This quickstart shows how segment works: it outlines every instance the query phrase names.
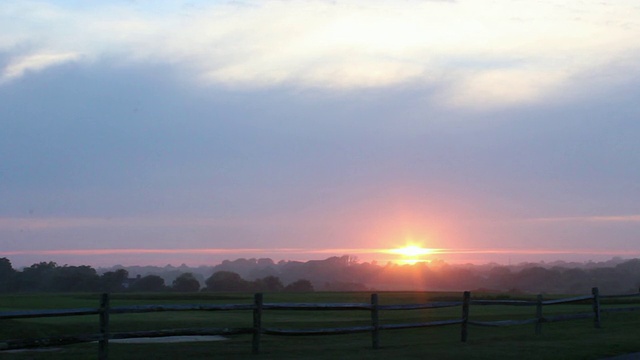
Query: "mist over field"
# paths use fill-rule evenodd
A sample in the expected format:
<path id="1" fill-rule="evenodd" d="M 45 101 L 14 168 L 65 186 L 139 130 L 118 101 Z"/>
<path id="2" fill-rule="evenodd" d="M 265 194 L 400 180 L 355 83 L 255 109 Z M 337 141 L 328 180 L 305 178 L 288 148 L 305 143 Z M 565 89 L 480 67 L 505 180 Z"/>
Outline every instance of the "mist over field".
<path id="1" fill-rule="evenodd" d="M 111 292 L 134 291 L 240 291 L 244 292 L 271 291 L 474 291 L 519 294 L 529 293 L 572 294 L 588 294 L 594 286 L 604 293 L 636 293 L 640 287 L 640 259 L 628 259 L 616 258 L 603 262 L 570 263 L 564 262 L 540 263 L 523 263 L 514 265 L 482 264 L 451 265 L 440 261 L 409 264 L 361 262 L 355 257 L 346 255 L 339 257 L 331 257 L 324 260 L 275 262 L 267 258 L 226 260 L 215 266 L 190 267 L 186 266 L 117 266 L 97 269 L 87 266 L 61 266 L 52 262 L 39 263 L 19 270 L 13 269 L 8 258 L 0 259 L 0 292 L 63 291 L 106 291 Z"/>
<path id="2" fill-rule="evenodd" d="M 619 258 L 603 262 L 571 263 L 564 262 L 540 263 L 524 263 L 510 266 L 494 264 L 474 265 L 450 265 L 443 262 L 422 263 L 401 265 L 392 263 L 382 264 L 365 262 L 360 264 L 355 257 L 343 256 L 308 262 L 290 261 L 282 261 L 275 263 L 269 259 L 246 259 L 228 260 L 216 266 L 195 268 L 181 267 L 125 267 L 130 273 L 141 274 L 158 274 L 170 281 L 178 273 L 188 271 L 200 274 L 202 281 L 216 271 L 228 271 L 236 273 L 246 280 L 254 280 L 270 276 L 277 276 L 286 284 L 302 278 L 310 280 L 316 290 L 339 291 L 407 290 L 414 291 L 455 291 L 476 290 L 519 293 L 586 294 L 594 287 L 598 287 L 605 293 L 636 293 L 640 287 L 640 259 L 626 260 Z"/>

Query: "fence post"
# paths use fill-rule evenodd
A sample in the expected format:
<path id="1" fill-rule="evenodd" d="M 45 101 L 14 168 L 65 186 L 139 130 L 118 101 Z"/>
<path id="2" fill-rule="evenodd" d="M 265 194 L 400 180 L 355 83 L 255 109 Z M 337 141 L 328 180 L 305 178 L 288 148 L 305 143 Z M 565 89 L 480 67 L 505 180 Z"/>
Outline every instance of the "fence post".
<path id="1" fill-rule="evenodd" d="M 599 290 L 598 287 L 594 287 L 593 289 L 592 287 L 593 300 L 594 322 L 594 327 L 597 328 L 601 328 L 600 304 Z"/>
<path id="2" fill-rule="evenodd" d="M 99 312 L 99 329 L 101 336 L 99 341 L 98 358 L 100 360 L 107 360 L 108 358 L 109 329 L 109 320 L 110 302 L 110 298 L 108 293 L 103 293 L 101 296 Z"/>
<path id="3" fill-rule="evenodd" d="M 540 295 L 537 295 L 536 314 L 536 318 L 537 320 L 535 330 L 535 334 L 539 336 L 542 332 L 542 327 L 543 317 L 542 312 L 543 302 L 543 298 L 542 294 L 538 294 Z"/>
<path id="4" fill-rule="evenodd" d="M 260 350 L 260 338 L 262 330 L 262 320 L 263 294 L 261 293 L 256 293 L 254 296 L 254 300 L 253 323 L 253 329 L 252 354 L 258 354 Z"/>
<path id="5" fill-rule="evenodd" d="M 378 298 L 378 294 L 371 294 L 371 311 L 372 333 L 372 345 L 373 349 L 379 349 L 379 317 Z"/>
<path id="6" fill-rule="evenodd" d="M 461 341 L 466 343 L 468 336 L 468 324 L 469 316 L 470 296 L 471 296 L 469 291 L 465 291 L 463 294 L 462 315 L 461 332 Z"/>

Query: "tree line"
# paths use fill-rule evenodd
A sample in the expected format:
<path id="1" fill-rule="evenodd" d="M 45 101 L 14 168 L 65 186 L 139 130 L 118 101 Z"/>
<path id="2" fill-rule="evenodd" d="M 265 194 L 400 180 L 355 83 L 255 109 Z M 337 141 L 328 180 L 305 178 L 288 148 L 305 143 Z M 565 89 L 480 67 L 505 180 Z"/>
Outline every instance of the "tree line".
<path id="1" fill-rule="evenodd" d="M 569 294 L 580 294 L 589 293 L 592 287 L 599 287 L 603 293 L 637 292 L 640 285 L 640 259 L 614 259 L 598 263 L 529 263 L 510 266 L 495 264 L 475 265 L 471 264 L 451 265 L 441 261 L 435 261 L 412 264 L 359 262 L 355 257 L 346 256 L 332 257 L 323 260 L 274 262 L 270 259 L 246 259 L 226 260 L 217 265 L 189 269 L 185 264 L 179 267 L 136 267 L 104 269 L 100 274 L 89 266 L 60 266 L 52 262 L 35 264 L 20 271 L 13 269 L 9 260 L 5 258 L 0 259 L 0 292 L 15 291 L 25 292 L 46 291 L 104 291 L 108 292 L 129 291 L 309 291 L 405 291 L 480 291 Z M 129 273 L 141 274 L 130 279 Z"/>
<path id="2" fill-rule="evenodd" d="M 300 277 L 310 280 L 317 289 L 325 291 L 402 291 L 406 290 L 419 291 L 478 291 L 569 294 L 580 294 L 589 293 L 592 287 L 599 287 L 604 293 L 618 293 L 637 292 L 640 285 L 640 259 L 627 259 L 615 258 L 602 262 L 569 263 L 560 261 L 549 263 L 524 263 L 511 265 L 489 264 L 451 264 L 438 260 L 410 264 L 362 262 L 351 256 L 345 255 L 338 257 L 331 257 L 323 260 L 274 262 L 270 259 L 246 259 L 226 260 L 212 268 L 216 271 L 222 270 L 235 272 L 248 280 L 267 274 L 280 277 L 284 282 Z"/>
<path id="3" fill-rule="evenodd" d="M 170 291 L 183 292 L 218 291 L 275 292 L 283 291 L 296 292 L 309 292 L 314 290 L 310 281 L 303 279 L 297 280 L 285 286 L 277 276 L 269 276 L 251 281 L 245 280 L 236 273 L 231 271 L 216 271 L 206 280 L 203 288 L 194 274 L 190 272 L 183 273 L 174 279 L 170 285 L 165 284 L 165 280 L 161 276 L 153 274 L 131 278 L 127 269 L 119 269 L 105 272 L 100 275 L 93 267 L 84 265 L 80 266 L 59 265 L 54 262 L 42 262 L 34 264 L 19 271 L 14 269 L 9 259 L 0 257 L 0 293 L 15 292 L 126 292 L 151 292 Z"/>

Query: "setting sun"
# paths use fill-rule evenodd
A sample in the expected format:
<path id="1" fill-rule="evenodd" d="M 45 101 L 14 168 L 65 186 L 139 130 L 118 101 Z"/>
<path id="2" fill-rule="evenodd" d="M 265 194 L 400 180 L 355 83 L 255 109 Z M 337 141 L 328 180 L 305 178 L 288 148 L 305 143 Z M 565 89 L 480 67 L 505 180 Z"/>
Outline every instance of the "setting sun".
<path id="1" fill-rule="evenodd" d="M 399 258 L 392 260 L 397 263 L 408 264 L 414 264 L 420 262 L 428 262 L 430 261 L 422 257 L 426 255 L 430 255 L 435 253 L 434 249 L 424 248 L 419 245 L 411 244 L 403 247 L 392 249 L 387 250 L 386 252 L 392 254 L 399 255 Z"/>
<path id="2" fill-rule="evenodd" d="M 391 250 L 391 252 L 397 254 L 402 255 L 406 257 L 415 257 L 423 255 L 427 255 L 433 253 L 433 250 L 428 248 L 423 248 L 419 246 L 411 245 L 410 246 L 406 246 L 401 248 Z"/>

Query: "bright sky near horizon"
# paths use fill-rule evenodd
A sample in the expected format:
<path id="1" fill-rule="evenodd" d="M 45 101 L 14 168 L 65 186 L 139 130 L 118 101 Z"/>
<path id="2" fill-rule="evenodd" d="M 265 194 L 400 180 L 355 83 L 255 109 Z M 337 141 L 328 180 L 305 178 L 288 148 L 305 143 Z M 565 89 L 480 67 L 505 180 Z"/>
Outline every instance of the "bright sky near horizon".
<path id="1" fill-rule="evenodd" d="M 0 254 L 19 266 L 50 260 L 63 264 L 115 265 L 214 264 L 223 259 L 241 257 L 305 260 L 350 254 L 365 260 L 394 260 L 393 253 L 384 250 L 414 245 L 432 249 L 419 256 L 453 262 L 499 262 L 606 259 L 616 256 L 640 258 L 640 41 L 640 4 L 636 1 L 520 1 L 336 0 L 154 1 L 119 0 L 106 2 L 5 0 L 0 5 Z"/>

